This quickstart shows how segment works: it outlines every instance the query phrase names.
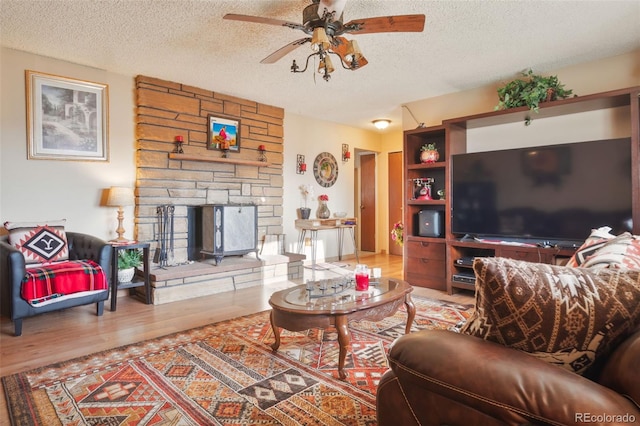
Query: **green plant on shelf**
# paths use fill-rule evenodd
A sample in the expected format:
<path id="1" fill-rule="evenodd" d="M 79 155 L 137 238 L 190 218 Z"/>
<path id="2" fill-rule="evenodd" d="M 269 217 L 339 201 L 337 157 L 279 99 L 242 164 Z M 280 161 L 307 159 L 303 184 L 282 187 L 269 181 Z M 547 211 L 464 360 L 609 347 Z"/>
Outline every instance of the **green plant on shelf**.
<path id="1" fill-rule="evenodd" d="M 551 76 L 545 77 L 534 73 L 531 69 L 520 73 L 523 78 L 519 78 L 512 81 L 497 89 L 499 100 L 498 106 L 497 104 L 494 110 L 502 110 L 519 107 L 526 106 L 532 111 L 537 113 L 539 110 L 540 103 L 545 102 L 568 98 L 572 94 L 572 90 L 564 88 L 557 76 Z M 531 118 L 525 120 L 526 126 L 530 124 Z"/>
<path id="2" fill-rule="evenodd" d="M 118 269 L 123 270 L 121 269 L 138 268 L 142 265 L 142 251 L 138 249 L 126 249 L 118 251 Z"/>

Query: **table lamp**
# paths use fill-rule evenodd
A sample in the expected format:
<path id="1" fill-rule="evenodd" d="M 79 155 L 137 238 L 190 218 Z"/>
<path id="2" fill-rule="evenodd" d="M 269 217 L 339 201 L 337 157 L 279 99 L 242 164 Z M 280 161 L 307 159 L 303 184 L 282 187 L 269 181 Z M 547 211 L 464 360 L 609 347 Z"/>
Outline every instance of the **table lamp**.
<path id="1" fill-rule="evenodd" d="M 108 195 L 106 205 L 112 207 L 118 207 L 118 226 L 115 232 L 118 234 L 118 238 L 110 241 L 115 242 L 126 242 L 129 240 L 123 237 L 125 230 L 123 227 L 123 223 L 124 215 L 123 206 L 127 206 L 134 205 L 134 192 L 132 188 L 122 187 L 111 187 L 108 192 Z"/>

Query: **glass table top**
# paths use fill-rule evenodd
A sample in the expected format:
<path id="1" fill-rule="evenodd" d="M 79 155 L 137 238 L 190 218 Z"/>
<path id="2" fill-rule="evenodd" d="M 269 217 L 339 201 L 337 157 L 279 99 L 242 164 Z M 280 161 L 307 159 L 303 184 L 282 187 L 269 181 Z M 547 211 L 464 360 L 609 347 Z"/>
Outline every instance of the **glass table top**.
<path id="1" fill-rule="evenodd" d="M 335 309 L 345 305 L 362 302 L 382 295 L 397 288 L 398 284 L 396 280 L 385 278 L 379 278 L 370 280 L 368 291 L 356 291 L 353 279 L 345 277 L 315 281 L 310 281 L 305 284 L 292 289 L 284 295 L 284 301 L 290 304 L 314 310 L 331 309 Z"/>

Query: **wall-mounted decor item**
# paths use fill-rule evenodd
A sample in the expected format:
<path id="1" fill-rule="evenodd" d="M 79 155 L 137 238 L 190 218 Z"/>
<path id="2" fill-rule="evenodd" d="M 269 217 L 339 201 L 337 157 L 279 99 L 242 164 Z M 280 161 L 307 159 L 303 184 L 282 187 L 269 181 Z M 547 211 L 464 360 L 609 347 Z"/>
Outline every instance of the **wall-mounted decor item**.
<path id="1" fill-rule="evenodd" d="M 26 93 L 28 136 L 28 159 L 109 161 L 108 130 L 108 85 L 26 70 Z"/>
<path id="2" fill-rule="evenodd" d="M 183 136 L 179 135 L 177 136 L 175 136 L 175 148 L 173 152 L 176 153 L 180 153 L 180 154 L 184 153 L 183 146 L 184 140 Z"/>
<path id="3" fill-rule="evenodd" d="M 264 144 L 260 144 L 262 145 L 259 145 L 258 150 L 259 151 L 258 160 L 262 162 L 267 162 L 266 151 L 266 147 Z"/>
<path id="4" fill-rule="evenodd" d="M 321 152 L 315 159 L 313 168 L 314 176 L 319 185 L 325 187 L 329 187 L 333 186 L 337 179 L 338 173 L 338 165 L 334 156 L 328 152 Z"/>
<path id="5" fill-rule="evenodd" d="M 236 118 L 223 116 L 208 115 L 207 142 L 207 149 L 221 150 L 226 153 L 228 151 L 233 152 L 237 152 L 240 150 L 241 128 L 241 120 Z"/>
<path id="6" fill-rule="evenodd" d="M 299 174 L 303 174 L 305 173 L 307 169 L 307 165 L 305 162 L 305 156 L 300 154 L 297 154 L 296 165 L 296 173 Z"/>
<path id="7" fill-rule="evenodd" d="M 349 150 L 349 145 L 347 144 L 342 144 L 342 161 L 344 162 L 348 162 L 351 157 L 351 153 Z"/>

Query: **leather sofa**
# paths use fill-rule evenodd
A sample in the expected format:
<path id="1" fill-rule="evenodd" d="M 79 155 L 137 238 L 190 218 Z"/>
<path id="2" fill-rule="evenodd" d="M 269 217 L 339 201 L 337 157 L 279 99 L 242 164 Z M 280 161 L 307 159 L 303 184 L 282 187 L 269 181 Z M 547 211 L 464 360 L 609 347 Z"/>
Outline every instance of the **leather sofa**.
<path id="1" fill-rule="evenodd" d="M 640 424 L 640 329 L 620 344 L 592 375 L 593 380 L 542 361 L 526 353 L 472 336 L 443 330 L 425 330 L 400 337 L 393 345 L 388 356 L 391 368 L 380 380 L 377 395 L 377 416 L 379 426 L 396 425 L 484 425 L 621 425 Z"/>
<path id="2" fill-rule="evenodd" d="M 2 236 L 0 240 L 0 303 L 1 312 L 11 318 L 14 324 L 14 334 L 19 337 L 22 333 L 22 319 L 48 312 L 95 303 L 98 317 L 103 314 L 105 300 L 109 299 L 109 288 L 101 292 L 64 300 L 42 306 L 33 306 L 21 297 L 21 282 L 26 273 L 25 260 L 21 252 L 7 242 L 7 236 Z M 109 282 L 112 247 L 101 239 L 90 235 L 72 232 L 65 232 L 69 251 L 69 260 L 92 260 L 99 264 L 105 272 L 108 283 Z"/>

